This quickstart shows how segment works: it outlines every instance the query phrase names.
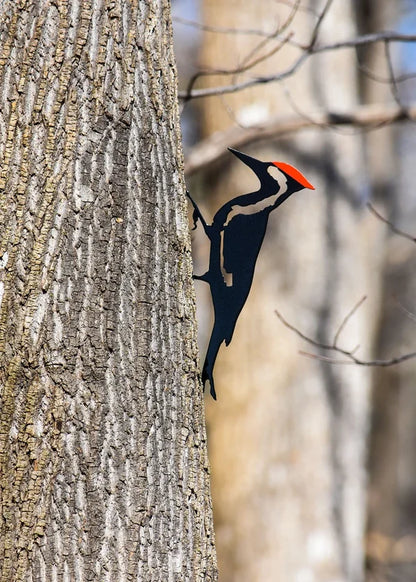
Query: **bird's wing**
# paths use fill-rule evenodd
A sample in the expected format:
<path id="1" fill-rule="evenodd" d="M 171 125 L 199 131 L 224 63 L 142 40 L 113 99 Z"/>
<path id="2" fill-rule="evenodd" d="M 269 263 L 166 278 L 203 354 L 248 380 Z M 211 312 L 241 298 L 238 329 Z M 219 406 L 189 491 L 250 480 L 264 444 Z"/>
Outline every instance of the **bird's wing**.
<path id="1" fill-rule="evenodd" d="M 256 261 L 263 241 L 267 224 L 268 214 L 267 210 L 253 214 L 239 214 L 234 216 L 224 229 L 223 238 L 223 266 L 226 272 L 233 274 L 233 286 L 248 277 L 252 278 Z"/>

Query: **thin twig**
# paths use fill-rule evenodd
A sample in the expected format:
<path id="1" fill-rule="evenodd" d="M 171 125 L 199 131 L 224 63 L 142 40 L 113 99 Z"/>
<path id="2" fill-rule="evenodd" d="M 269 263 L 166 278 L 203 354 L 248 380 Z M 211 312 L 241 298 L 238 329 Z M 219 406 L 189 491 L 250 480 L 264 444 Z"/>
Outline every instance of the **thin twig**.
<path id="1" fill-rule="evenodd" d="M 251 61 L 246 61 L 256 52 L 257 47 L 254 48 L 244 60 L 243 63 L 231 69 L 220 69 L 200 70 L 193 74 L 188 83 L 187 95 L 192 95 L 194 91 L 193 88 L 196 83 L 200 78 L 212 76 L 235 76 L 248 71 L 257 65 L 265 61 L 275 54 L 284 46 L 288 43 L 293 33 L 289 33 L 279 42 L 280 43 L 268 52 Z M 277 36 L 274 34 L 259 44 L 265 45 L 268 40 Z M 222 92 L 217 94 L 221 96 Z"/>
<path id="2" fill-rule="evenodd" d="M 282 47 L 286 45 L 293 35 L 293 32 L 289 32 L 285 37 L 281 39 L 278 45 L 263 55 L 253 60 L 254 55 L 256 54 L 269 43 L 270 40 L 275 39 L 286 31 L 292 23 L 296 15 L 301 0 L 296 0 L 292 7 L 290 12 L 283 24 L 278 26 L 274 33 L 265 38 L 256 46 L 255 46 L 245 58 L 241 64 L 244 70 L 249 70 L 259 63 L 263 62 L 278 52 Z"/>
<path id="3" fill-rule="evenodd" d="M 326 344 L 309 337 L 287 321 L 277 309 L 275 313 L 282 323 L 302 339 L 311 345 L 322 350 L 334 352 L 346 357 L 346 360 L 341 360 L 320 354 L 315 354 L 304 351 L 299 351 L 300 354 L 332 364 L 353 364 L 370 367 L 387 367 L 399 364 L 410 359 L 416 358 L 416 352 L 412 352 L 399 356 L 388 359 L 384 359 L 364 360 L 359 358 L 354 355 L 355 350 L 346 350 L 341 348 L 336 345 L 335 338 L 333 344 Z M 352 313 L 352 312 L 344 319 L 348 320 Z M 354 310 L 359 307 L 358 303 Z"/>
<path id="4" fill-rule="evenodd" d="M 300 47 L 305 51 L 285 70 L 279 73 L 271 75 L 258 77 L 230 85 L 201 89 L 192 89 L 194 83 L 188 87 L 186 91 L 179 92 L 179 98 L 187 100 L 237 92 L 259 84 L 266 84 L 280 81 L 294 74 L 312 55 L 325 52 L 348 48 L 355 48 L 378 42 L 416 42 L 416 35 L 407 35 L 388 31 L 364 35 L 348 40 L 325 45 L 307 46 Z"/>
<path id="5" fill-rule="evenodd" d="M 271 39 L 267 39 L 264 41 L 262 41 L 261 46 L 255 47 L 251 53 L 245 58 L 241 67 L 234 70 L 232 74 L 239 74 L 247 71 L 253 68 L 257 65 L 265 61 L 278 52 L 288 41 L 292 37 L 293 33 L 291 32 L 284 37 L 280 40 L 278 44 L 267 52 L 257 58 L 250 61 L 249 59 L 253 57 L 255 53 L 256 53 Z"/>
<path id="6" fill-rule="evenodd" d="M 209 32 L 230 35 L 228 34 L 251 36 L 249 35 L 265 37 L 270 37 L 270 33 L 263 30 L 257 29 L 251 29 L 237 28 L 218 26 L 209 25 L 188 19 L 180 17 L 175 16 L 171 19 L 177 23 L 196 28 L 205 32 Z"/>
<path id="7" fill-rule="evenodd" d="M 404 34 L 393 31 L 381 31 L 379 32 L 362 35 L 352 39 L 314 47 L 313 53 L 325 52 L 347 48 L 355 48 L 375 43 L 388 41 L 393 42 L 416 42 L 416 35 Z"/>
<path id="8" fill-rule="evenodd" d="M 349 320 L 364 302 L 367 298 L 365 294 L 353 307 L 344 318 L 341 323 L 334 337 L 333 346 L 335 349 L 337 342 L 337 341 L 342 331 L 345 327 Z M 350 352 L 353 353 L 357 348 L 356 348 Z"/>
<path id="9" fill-rule="evenodd" d="M 416 352 L 408 353 L 400 356 L 385 360 L 363 360 L 356 358 L 353 354 L 348 352 L 345 354 L 348 359 L 345 360 L 333 358 L 329 356 L 325 356 L 320 354 L 314 354 L 303 350 L 299 350 L 299 354 L 306 356 L 310 358 L 317 359 L 331 364 L 352 365 L 358 365 L 368 367 L 389 367 L 400 364 L 408 360 L 416 358 Z M 343 354 L 344 352 L 337 348 L 332 350 Z"/>
<path id="10" fill-rule="evenodd" d="M 389 84 L 391 91 L 393 97 L 399 107 L 403 107 L 400 98 L 398 86 L 395 74 L 392 60 L 391 56 L 390 45 L 390 41 L 386 40 L 384 44 L 385 49 L 385 53 L 389 74 Z"/>
<path id="11" fill-rule="evenodd" d="M 367 206 L 370 211 L 380 220 L 389 226 L 390 229 L 396 234 L 413 242 L 416 242 L 416 237 L 398 228 L 391 222 L 380 214 L 374 207 L 370 202 L 367 202 Z"/>
<path id="12" fill-rule="evenodd" d="M 309 50 L 313 50 L 316 44 L 320 28 L 321 28 L 322 22 L 327 14 L 330 7 L 333 2 L 333 0 L 327 0 L 327 1 L 324 7 L 319 16 L 316 24 L 312 33 L 311 39 L 309 45 Z"/>
<path id="13" fill-rule="evenodd" d="M 357 60 L 357 67 L 360 72 L 368 78 L 381 84 L 386 84 L 386 85 L 391 83 L 391 76 L 386 77 L 382 75 L 378 74 L 373 71 L 366 65 Z M 399 75 L 395 75 L 395 81 L 397 85 L 401 84 L 410 80 L 413 80 L 416 76 L 416 72 L 411 73 L 406 73 Z"/>
<path id="14" fill-rule="evenodd" d="M 173 22 L 194 28 L 202 31 L 228 35 L 257 36 L 269 38 L 275 34 L 261 29 L 239 28 L 227 27 L 215 25 L 210 25 L 193 20 L 177 16 L 172 17 Z M 293 3 L 289 2 L 280 1 L 278 3 L 286 6 L 291 9 L 291 14 L 294 12 L 302 12 L 309 13 L 313 15 L 316 15 L 313 9 L 301 6 L 301 0 L 297 0 Z M 291 19 L 290 14 L 288 19 Z"/>
<path id="15" fill-rule="evenodd" d="M 275 313 L 280 320 L 286 327 L 292 331 L 302 339 L 310 344 L 320 348 L 326 349 L 328 350 L 333 349 L 333 345 L 324 345 L 320 342 L 309 337 L 304 334 L 298 329 L 288 322 L 279 311 L 275 308 Z"/>
<path id="16" fill-rule="evenodd" d="M 302 350 L 298 350 L 300 355 L 308 357 L 308 358 L 317 360 L 332 364 L 351 365 L 356 365 L 356 363 L 352 360 L 345 359 L 345 360 L 340 359 L 336 359 L 332 357 L 328 356 L 325 356 L 321 354 L 315 354 Z"/>
<path id="17" fill-rule="evenodd" d="M 239 65 L 231 69 L 214 69 L 197 71 L 189 80 L 187 90 L 187 95 L 192 95 L 193 88 L 198 80 L 203 77 L 214 76 L 235 76 L 248 71 L 277 53 L 282 47 L 288 44 L 294 33 L 289 31 L 283 38 L 278 39 L 287 29 L 292 22 L 296 14 L 300 0 L 296 0 L 288 17 L 282 25 L 278 25 L 276 29 L 267 35 L 247 54 Z M 272 40 L 279 40 L 279 44 L 257 58 L 253 58 L 258 52 L 268 44 Z M 233 78 L 233 84 L 237 83 Z"/>
<path id="18" fill-rule="evenodd" d="M 399 307 L 403 312 L 406 316 L 414 322 L 416 322 L 416 314 L 407 309 L 397 298 L 395 298 L 397 303 Z"/>

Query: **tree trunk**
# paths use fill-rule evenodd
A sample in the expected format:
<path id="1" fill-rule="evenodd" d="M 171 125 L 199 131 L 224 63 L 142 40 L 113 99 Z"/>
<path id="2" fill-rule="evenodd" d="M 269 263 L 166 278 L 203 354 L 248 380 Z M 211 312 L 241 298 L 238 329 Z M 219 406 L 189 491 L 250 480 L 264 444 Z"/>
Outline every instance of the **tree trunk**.
<path id="1" fill-rule="evenodd" d="M 359 343 L 364 346 L 360 354 L 363 358 L 370 356 L 378 301 L 379 266 L 375 250 L 382 227 L 367 214 L 363 203 L 366 190 L 361 137 L 310 130 L 293 138 L 250 149 L 248 153 L 265 161 L 278 160 L 296 164 L 317 189 L 297 193 L 270 216 L 269 227 L 256 269 L 251 294 L 237 324 L 232 344 L 222 348 L 215 368 L 218 403 L 209 407 L 210 453 L 213 471 L 213 491 L 221 581 L 226 582 L 272 582 L 279 580 L 360 581 L 363 576 L 363 542 L 365 522 L 365 454 L 371 375 L 364 369 L 332 366 L 300 356 L 298 351 L 310 348 L 280 323 L 273 313 L 276 308 L 304 333 L 327 344 L 332 342 L 337 329 L 350 309 L 365 293 L 371 297 L 368 305 L 360 309 L 349 322 L 338 341 L 349 350 Z M 337 111 L 350 110 L 358 101 L 354 54 L 341 51 L 313 58 L 303 73 L 284 83 L 299 110 L 308 112 L 308 104 Z M 268 115 L 293 113 L 291 100 L 287 100 L 281 86 L 270 84 L 204 101 L 204 125 L 205 135 L 237 123 L 255 126 L 258 121 L 265 122 Z M 284 23 L 291 10 L 273 2 L 254 3 L 205 1 L 206 24 L 227 27 L 273 30 L 274 23 Z M 253 37 L 206 34 L 202 57 L 205 67 L 231 69 L 244 63 L 244 56 L 253 50 Z M 233 159 L 224 173 L 206 178 L 207 194 L 212 212 L 231 197 L 254 190 L 258 185 L 249 169 Z M 333 2 L 318 35 L 322 45 L 356 34 L 352 2 Z M 311 13 L 298 11 L 289 29 L 297 32 L 292 40 L 307 46 L 316 19 L 309 15 L 321 12 L 324 3 L 310 2 Z M 247 75 L 268 75 L 287 69 L 293 61 L 293 46 L 286 46 Z M 264 52 L 273 48 L 271 39 Z M 230 85 L 230 76 L 221 80 Z"/>
<path id="2" fill-rule="evenodd" d="M 416 411 L 415 385 L 416 365 L 415 359 L 396 366 L 375 371 L 372 413 L 373 419 L 369 450 L 369 469 L 368 548 L 369 580 L 416 580 L 416 485 L 415 481 L 416 463 L 415 453 L 416 431 L 414 419 Z M 377 203 L 383 214 L 399 228 L 411 233 L 415 231 L 416 208 L 413 184 L 416 178 L 415 158 L 416 142 L 412 124 L 403 123 L 376 133 L 371 144 L 371 169 L 374 182 L 377 186 Z M 385 358 L 414 351 L 415 340 L 414 301 L 416 289 L 415 269 L 416 260 L 414 243 L 388 230 L 384 247 L 385 265 L 383 276 L 383 306 L 378 343 L 378 355 Z M 402 30 L 412 17 L 412 8 L 405 2 L 392 3 L 367 0 L 368 22 L 366 32 L 389 29 Z M 385 59 L 385 47 L 377 45 L 372 51 L 367 51 L 367 60 L 371 69 L 379 74 L 389 75 L 388 67 L 382 64 Z M 398 79 L 408 73 L 406 66 L 410 65 L 407 48 L 400 46 L 392 49 L 395 74 Z M 367 79 L 366 90 L 370 97 L 390 103 L 394 101 L 390 84 L 384 87 Z M 413 78 L 404 83 L 399 83 L 397 90 L 398 101 L 406 106 L 414 95 L 416 85 Z"/>
<path id="3" fill-rule="evenodd" d="M 188 236 L 169 7 L 167 0 L 55 2 L 2 1 L 0 19 L 1 104 L 0 247 L 1 514 L 0 581 L 151 581 L 216 580 L 216 571 L 203 408 L 197 364 L 190 252 Z"/>

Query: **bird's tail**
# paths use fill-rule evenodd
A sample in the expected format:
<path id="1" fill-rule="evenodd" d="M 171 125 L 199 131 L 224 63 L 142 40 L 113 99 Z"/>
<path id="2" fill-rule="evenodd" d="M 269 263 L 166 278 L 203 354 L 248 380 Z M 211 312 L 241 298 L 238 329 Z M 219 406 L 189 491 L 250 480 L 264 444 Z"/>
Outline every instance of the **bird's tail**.
<path id="1" fill-rule="evenodd" d="M 210 385 L 210 392 L 212 397 L 216 400 L 216 394 L 213 376 L 213 370 L 216 358 L 221 344 L 223 340 L 223 336 L 218 334 L 218 330 L 214 324 L 213 331 L 210 340 L 205 360 L 202 371 L 202 382 L 204 387 L 207 380 Z"/>
<path id="2" fill-rule="evenodd" d="M 214 381 L 213 377 L 213 373 L 212 366 L 210 370 L 207 364 L 207 360 L 206 359 L 202 370 L 202 383 L 204 388 L 205 386 L 206 381 L 208 381 L 210 385 L 210 391 L 211 395 L 215 401 L 217 399 L 216 394 Z"/>

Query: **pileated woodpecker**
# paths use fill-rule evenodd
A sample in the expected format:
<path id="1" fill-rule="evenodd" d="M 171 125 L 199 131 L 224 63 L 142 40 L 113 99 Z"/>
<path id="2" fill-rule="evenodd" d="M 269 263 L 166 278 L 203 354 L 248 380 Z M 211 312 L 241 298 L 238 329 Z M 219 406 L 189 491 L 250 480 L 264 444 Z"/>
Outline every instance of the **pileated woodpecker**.
<path id="1" fill-rule="evenodd" d="M 210 242 L 209 270 L 201 276 L 194 275 L 194 279 L 206 281 L 210 286 L 214 310 L 214 324 L 202 372 L 203 385 L 209 380 L 211 396 L 216 400 L 216 395 L 213 376 L 213 368 L 220 346 L 224 340 L 227 346 L 231 341 L 238 317 L 247 299 L 251 286 L 257 258 L 265 235 L 269 214 L 294 193 L 304 188 L 315 189 L 298 170 L 289 164 L 281 162 L 263 162 L 236 150 L 229 148 L 232 153 L 253 170 L 260 182 L 260 187 L 257 191 L 236 197 L 223 205 L 215 214 L 211 226 L 206 223 L 197 205 L 187 192 L 193 207 L 194 230 L 199 219 Z M 286 187 L 281 194 L 281 187 L 278 182 L 268 171 L 273 167 L 278 168 L 286 180 Z"/>

